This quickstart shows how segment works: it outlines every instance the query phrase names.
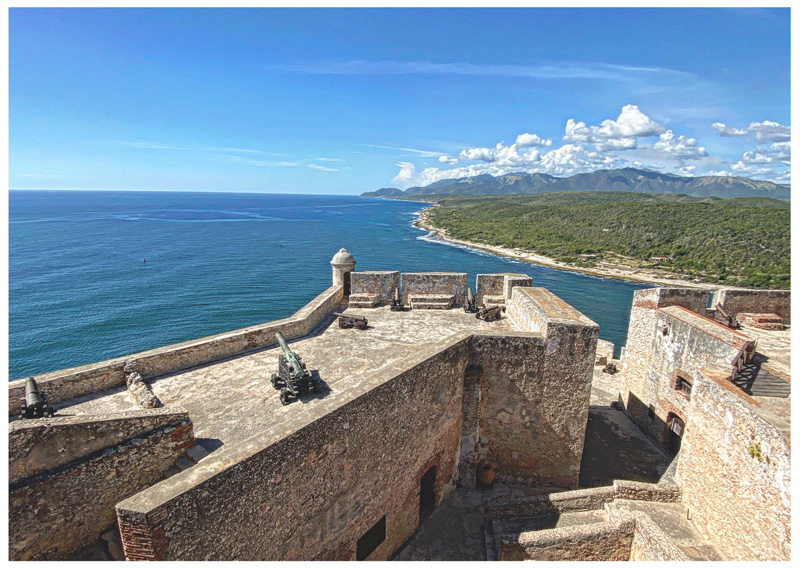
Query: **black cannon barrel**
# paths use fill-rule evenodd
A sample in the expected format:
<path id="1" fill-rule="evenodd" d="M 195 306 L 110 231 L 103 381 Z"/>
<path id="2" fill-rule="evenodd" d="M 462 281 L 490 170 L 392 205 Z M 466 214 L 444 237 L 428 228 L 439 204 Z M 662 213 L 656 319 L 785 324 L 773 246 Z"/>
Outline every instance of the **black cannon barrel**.
<path id="1" fill-rule="evenodd" d="M 55 413 L 47 404 L 44 394 L 40 393 L 35 379 L 28 377 L 25 383 L 25 396 L 22 402 L 22 409 L 21 418 L 39 418 L 47 416 L 51 416 Z"/>
<path id="2" fill-rule="evenodd" d="M 29 407 L 41 407 L 43 404 L 42 398 L 38 390 L 37 382 L 31 377 L 26 380 L 25 387 L 25 393 L 26 405 Z"/>

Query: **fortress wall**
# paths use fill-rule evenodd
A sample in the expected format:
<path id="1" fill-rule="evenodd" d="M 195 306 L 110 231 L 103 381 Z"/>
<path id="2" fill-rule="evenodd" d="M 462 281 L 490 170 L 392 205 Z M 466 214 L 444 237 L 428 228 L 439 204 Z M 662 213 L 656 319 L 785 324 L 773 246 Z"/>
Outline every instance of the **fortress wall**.
<path id="1" fill-rule="evenodd" d="M 675 288 L 653 288 L 634 291 L 626 345 L 622 362 L 623 368 L 621 394 L 622 400 L 631 417 L 638 423 L 647 420 L 648 405 L 655 402 L 658 397 L 658 385 L 648 376 L 648 366 L 654 345 L 656 330 L 656 322 L 659 308 L 677 305 L 682 306 L 701 315 L 705 315 L 710 291 L 706 290 Z"/>
<path id="2" fill-rule="evenodd" d="M 394 298 L 394 290 L 399 287 L 399 271 L 355 271 L 350 273 L 351 285 L 351 294 L 361 294 L 365 293 L 374 294 L 379 294 L 380 302 L 389 304 Z"/>
<path id="3" fill-rule="evenodd" d="M 695 379 L 677 470 L 677 479 L 683 493 L 682 503 L 688 508 L 693 525 L 730 560 L 790 560 L 791 476 L 790 445 L 777 429 L 758 414 L 751 398 L 726 383 L 726 368 L 715 367 L 703 370 Z"/>
<path id="4" fill-rule="evenodd" d="M 503 296 L 507 302 L 511 299 L 513 290 L 513 288 L 518 286 L 525 287 L 532 287 L 532 277 L 523 274 L 511 273 L 504 274 L 503 289 Z"/>
<path id="5" fill-rule="evenodd" d="M 626 515 L 634 518 L 635 524 L 629 561 L 689 561 L 690 559 L 664 531 L 646 514 L 633 512 Z"/>
<path id="6" fill-rule="evenodd" d="M 485 459 L 496 468 L 499 479 L 509 482 L 524 482 L 553 487 L 570 488 L 577 487 L 588 413 L 588 408 L 599 326 L 544 288 L 514 287 L 507 311 L 520 330 L 538 333 L 544 336 L 544 343 L 531 340 L 524 342 L 512 337 L 476 337 L 476 360 L 483 370 L 481 401 L 480 436 L 488 447 Z"/>
<path id="7" fill-rule="evenodd" d="M 791 313 L 790 290 L 757 290 L 735 289 L 722 289 L 714 292 L 712 307 L 721 304 L 724 309 L 734 317 L 741 313 L 774 313 L 780 316 L 787 325 L 791 323 Z"/>
<path id="8" fill-rule="evenodd" d="M 118 504 L 118 517 L 124 546 L 128 559 L 349 560 L 355 559 L 358 540 L 385 515 L 386 538 L 367 558 L 386 559 L 414 532 L 419 523 L 420 479 L 431 467 L 436 466 L 435 503 L 440 503 L 455 487 L 461 424 L 462 382 L 470 357 L 469 335 L 462 332 L 369 377 L 353 379 L 334 395 L 300 411 L 292 421 L 274 427 L 243 442 L 208 457 L 193 468 L 176 475 Z"/>
<path id="9" fill-rule="evenodd" d="M 551 561 L 577 560 L 624 561 L 630 558 L 636 523 L 633 518 L 629 517 L 615 521 L 559 528 L 550 530 L 526 532 L 516 535 L 505 535 L 501 538 L 499 560 L 504 561 L 524 560 Z"/>
<path id="10" fill-rule="evenodd" d="M 408 294 L 451 295 L 455 297 L 454 306 L 463 305 L 467 290 L 467 274 L 450 272 L 428 272 L 424 273 L 402 273 L 401 278 L 401 291 L 403 303 L 409 306 Z"/>
<path id="11" fill-rule="evenodd" d="M 730 369 L 730 363 L 747 340 L 730 330 L 710 321 L 700 321 L 709 329 L 700 329 L 683 320 L 693 319 L 694 314 L 681 313 L 678 308 L 671 307 L 657 312 L 654 337 L 646 372 L 646 382 L 653 387 L 644 393 L 633 389 L 629 392 L 627 409 L 634 421 L 645 434 L 661 446 L 667 447 L 669 429 L 668 418 L 671 412 L 685 421 L 692 394 L 687 395 L 675 388 L 677 373 L 691 382 L 701 369 L 711 364 L 726 364 Z M 655 416 L 651 418 L 648 414 L 651 403 L 655 408 Z"/>
<path id="12" fill-rule="evenodd" d="M 332 286 L 290 318 L 188 341 L 101 362 L 35 376 L 40 392 L 44 393 L 51 405 L 110 388 L 125 386 L 124 366 L 126 361 L 135 360 L 139 363 L 139 371 L 146 379 L 239 354 L 275 343 L 275 334 L 278 330 L 288 339 L 299 337 L 309 333 L 321 320 L 338 306 L 343 297 L 343 286 Z M 24 378 L 9 383 L 9 415 L 19 414 L 21 406 L 20 402 L 24 395 Z"/>
<path id="13" fill-rule="evenodd" d="M 56 452 L 56 443 L 72 436 L 69 445 L 77 458 L 31 477 L 14 481 L 9 488 L 9 548 L 10 560 L 59 560 L 94 542 L 115 524 L 115 504 L 155 483 L 185 450 L 194 444 L 192 425 L 186 411 L 161 409 L 125 419 L 96 417 L 92 420 L 63 418 L 47 420 L 49 426 L 43 424 L 28 428 L 12 424 L 11 444 L 16 454 L 26 460 L 31 472 L 47 466 L 41 463 Z M 80 448 L 81 440 L 101 447 L 89 453 Z M 125 440 L 112 442 L 115 437 L 113 428 L 118 428 Z M 44 447 L 29 447 L 37 438 L 43 441 Z M 91 439 L 97 433 L 97 441 Z"/>
<path id="14" fill-rule="evenodd" d="M 477 274 L 476 279 L 475 298 L 478 306 L 484 305 L 484 295 L 498 296 L 503 295 L 503 288 L 505 276 L 504 274 Z"/>
<path id="15" fill-rule="evenodd" d="M 187 420 L 189 416 L 184 409 L 173 407 L 129 412 L 106 416 L 83 416 L 55 417 L 32 420 L 17 420 L 9 424 L 9 483 L 34 476 L 103 449 L 111 447 L 130 439 L 144 436 L 156 429 Z"/>

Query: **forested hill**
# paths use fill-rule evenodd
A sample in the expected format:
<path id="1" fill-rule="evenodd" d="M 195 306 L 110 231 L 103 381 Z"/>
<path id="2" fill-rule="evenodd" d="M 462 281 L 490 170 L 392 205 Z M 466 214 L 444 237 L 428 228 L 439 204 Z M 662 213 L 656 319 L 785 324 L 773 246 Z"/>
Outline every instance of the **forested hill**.
<path id="1" fill-rule="evenodd" d="M 545 174 L 514 173 L 496 177 L 489 175 L 443 180 L 421 187 L 411 187 L 404 191 L 396 188 L 384 188 L 361 195 L 365 197 L 416 198 L 423 196 L 444 195 L 500 195 L 571 191 L 624 191 L 654 193 L 680 193 L 695 196 L 716 196 L 725 198 L 754 196 L 790 199 L 790 186 L 740 177 L 712 176 L 684 177 L 647 170 L 625 168 L 613 170 L 602 170 L 561 178 Z"/>
<path id="2" fill-rule="evenodd" d="M 427 198 L 440 204 L 429 211 L 428 220 L 432 225 L 446 230 L 449 236 L 478 243 L 525 249 L 578 266 L 589 267 L 608 262 L 646 269 L 665 269 L 698 281 L 745 287 L 788 289 L 790 285 L 790 211 L 788 203 L 766 198 L 721 199 L 619 192 L 570 192 L 528 196 L 447 197 Z"/>

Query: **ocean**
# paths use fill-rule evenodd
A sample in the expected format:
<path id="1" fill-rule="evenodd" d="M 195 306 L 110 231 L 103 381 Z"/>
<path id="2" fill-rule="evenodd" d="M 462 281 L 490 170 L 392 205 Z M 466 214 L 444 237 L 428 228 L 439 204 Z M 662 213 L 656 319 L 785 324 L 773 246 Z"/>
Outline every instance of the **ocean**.
<path id="1" fill-rule="evenodd" d="M 442 271 L 467 272 L 474 290 L 475 274 L 512 271 L 532 275 L 534 285 L 547 288 L 600 324 L 600 337 L 615 343 L 617 353 L 625 341 L 633 291 L 650 286 L 540 267 L 437 241 L 411 225 L 424 204 L 349 196 L 167 192 L 75 191 L 16 191 L 9 191 L 9 376 L 10 380 L 98 361 L 290 316 L 331 284 L 330 258 L 343 246 L 355 256 L 357 270 Z"/>

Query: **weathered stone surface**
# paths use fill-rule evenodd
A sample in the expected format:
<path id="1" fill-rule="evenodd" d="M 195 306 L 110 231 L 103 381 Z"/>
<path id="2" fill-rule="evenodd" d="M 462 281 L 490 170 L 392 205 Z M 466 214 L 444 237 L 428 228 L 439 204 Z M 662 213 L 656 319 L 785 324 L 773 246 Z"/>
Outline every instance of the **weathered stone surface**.
<path id="1" fill-rule="evenodd" d="M 454 296 L 454 305 L 462 305 L 467 292 L 467 273 L 439 272 L 427 272 L 425 273 L 402 273 L 401 278 L 401 292 L 404 305 L 409 305 L 409 295 L 441 295 Z"/>
<path id="2" fill-rule="evenodd" d="M 596 365 L 605 365 L 611 362 L 613 358 L 614 344 L 606 340 L 598 339 L 595 362 Z"/>
<path id="3" fill-rule="evenodd" d="M 788 560 L 790 556 L 790 533 L 791 481 L 790 448 L 780 431 L 760 416 L 748 399 L 722 386 L 710 377 L 710 371 L 703 371 L 694 381 L 689 415 L 677 470 L 677 478 L 683 492 L 683 504 L 689 509 L 693 524 L 729 558 L 739 560 Z"/>
<path id="4" fill-rule="evenodd" d="M 184 450 L 194 443 L 191 423 L 184 412 L 170 423 L 143 433 L 132 424 L 129 432 L 137 432 L 136 436 L 102 450 L 95 451 L 34 476 L 18 480 L 9 486 L 9 557 L 13 560 L 50 560 L 63 559 L 85 546 L 97 541 L 101 534 L 113 527 L 115 519 L 115 503 L 153 484 Z M 70 424 L 69 431 L 86 435 L 93 427 L 89 424 Z M 115 421 L 122 427 L 126 426 L 123 421 Z"/>
<path id="5" fill-rule="evenodd" d="M 790 290 L 759 290 L 737 289 L 722 289 L 715 291 L 712 300 L 712 307 L 721 304 L 726 311 L 736 318 L 740 312 L 768 313 L 775 313 L 782 318 L 787 325 L 791 323 Z"/>
<path id="6" fill-rule="evenodd" d="M 389 304 L 394 298 L 395 289 L 399 287 L 399 271 L 355 271 L 350 273 L 351 285 L 351 292 L 350 301 L 352 306 L 353 299 L 353 295 L 368 294 L 377 294 L 379 303 Z"/>
<path id="7" fill-rule="evenodd" d="M 126 380 L 128 391 L 136 405 L 144 409 L 158 408 L 162 406 L 161 402 L 144 381 L 139 372 L 132 372 L 126 375 Z"/>

